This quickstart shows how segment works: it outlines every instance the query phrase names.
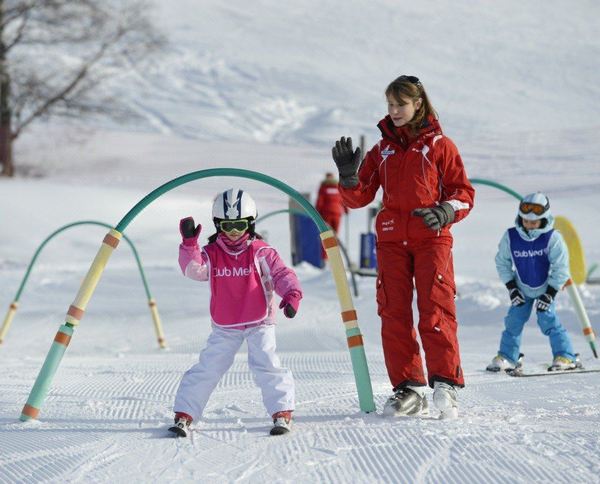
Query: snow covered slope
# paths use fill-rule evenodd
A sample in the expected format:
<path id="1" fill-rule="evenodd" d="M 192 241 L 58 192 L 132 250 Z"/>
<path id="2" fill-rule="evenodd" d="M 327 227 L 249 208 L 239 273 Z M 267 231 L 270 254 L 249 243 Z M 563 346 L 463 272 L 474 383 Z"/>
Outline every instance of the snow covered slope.
<path id="1" fill-rule="evenodd" d="M 177 265 L 178 219 L 191 214 L 205 226 L 202 239 L 211 234 L 209 208 L 214 193 L 241 182 L 257 201 L 261 215 L 288 207 L 285 195 L 257 182 L 215 177 L 185 185 L 156 200 L 125 231 L 136 245 L 163 323 L 169 349 L 158 349 L 143 287 L 131 251 L 124 243 L 115 251 L 63 359 L 37 422 L 21 423 L 18 418 L 53 339 L 107 230 L 92 226 L 76 227 L 54 238 L 43 251 L 22 294 L 13 324 L 0 351 L 0 482 L 425 482 L 600 482 L 600 414 L 598 373 L 521 380 L 482 371 L 496 351 L 508 302 L 492 261 L 501 233 L 513 222 L 517 201 L 504 192 L 478 184 L 476 206 L 469 217 L 454 228 L 461 352 L 467 385 L 460 393 L 460 419 L 442 422 L 434 418 L 395 420 L 360 412 L 331 273 L 302 265 L 296 268 L 306 294 L 296 319 L 278 321 L 279 356 L 297 378 L 297 408 L 294 432 L 283 438 L 268 437 L 269 421 L 247 367 L 244 348 L 212 396 L 205 415 L 188 441 L 165 437 L 179 378 L 196 360 L 210 329 L 206 286 L 183 278 Z M 64 224 L 87 219 L 115 225 L 132 206 L 160 184 L 191 171 L 224 166 L 259 170 L 314 196 L 323 172 L 332 168 L 328 144 L 338 136 L 364 134 L 374 143 L 374 126 L 385 110 L 381 91 L 396 74 L 409 72 L 424 79 L 448 133 L 456 140 L 471 178 L 493 179 L 523 194 L 542 189 L 549 195 L 554 213 L 568 217 L 579 231 L 589 264 L 600 261 L 598 134 L 599 74 L 592 60 L 598 57 L 599 43 L 593 34 L 599 7 L 593 2 L 396 2 L 381 0 L 370 2 L 176 1 L 159 3 L 159 18 L 173 39 L 173 53 L 133 88 L 122 89 L 123 101 L 137 106 L 147 121 L 132 132 L 111 127 L 111 132 L 40 126 L 17 144 L 17 158 L 34 177 L 0 181 L 0 316 L 8 309 L 34 251 L 45 237 Z M 361 278 L 356 302 L 378 411 L 391 391 L 382 357 L 372 278 Z M 532 320 L 525 328 L 522 349 L 529 369 L 541 369 L 551 358 L 549 345 Z M 600 368 L 586 344 L 566 292 L 557 299 L 558 312 L 588 368 Z M 284 214 L 258 224 L 289 262 L 289 232 Z M 366 211 L 356 209 L 343 224 L 351 256 L 357 259 L 359 235 L 366 227 Z M 600 286 L 582 286 L 582 297 L 596 331 L 600 322 Z M 320 7 L 320 17 L 308 12 Z"/>

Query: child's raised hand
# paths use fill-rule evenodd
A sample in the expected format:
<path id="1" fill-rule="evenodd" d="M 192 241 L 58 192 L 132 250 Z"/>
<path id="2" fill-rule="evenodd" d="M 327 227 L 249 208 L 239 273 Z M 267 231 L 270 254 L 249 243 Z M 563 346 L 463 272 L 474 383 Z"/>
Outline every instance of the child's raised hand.
<path id="1" fill-rule="evenodd" d="M 291 291 L 284 295 L 280 304 L 279 308 L 283 309 L 284 314 L 288 318 L 293 318 L 296 314 L 298 310 L 300 301 L 302 297 L 297 291 Z"/>
<path id="2" fill-rule="evenodd" d="M 199 223 L 196 227 L 193 217 L 187 217 L 180 220 L 179 227 L 180 233 L 183 239 L 183 245 L 187 245 L 192 246 L 197 244 L 197 240 L 201 231 L 202 226 Z"/>

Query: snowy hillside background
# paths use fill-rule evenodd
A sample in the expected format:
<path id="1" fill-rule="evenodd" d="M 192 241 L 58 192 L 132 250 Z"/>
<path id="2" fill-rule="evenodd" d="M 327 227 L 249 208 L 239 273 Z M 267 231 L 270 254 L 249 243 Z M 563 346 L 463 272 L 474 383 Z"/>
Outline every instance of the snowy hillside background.
<path id="1" fill-rule="evenodd" d="M 125 243 L 114 253 L 57 373 L 38 422 L 21 423 L 18 418 L 53 339 L 107 230 L 92 226 L 72 228 L 49 243 L 32 272 L 0 356 L 0 482 L 549 482 L 600 482 L 599 375 L 588 374 L 520 380 L 481 371 L 496 351 L 508 300 L 492 264 L 498 240 L 514 219 L 516 200 L 500 191 L 478 184 L 475 210 L 454 229 L 461 348 L 467 385 L 460 393 L 460 420 L 451 422 L 431 418 L 394 420 L 360 413 L 331 273 L 302 265 L 296 268 L 306 294 L 295 320 L 279 319 L 278 342 L 280 356 L 296 375 L 297 401 L 295 432 L 284 438 L 268 437 L 269 423 L 242 352 L 211 398 L 204 418 L 188 441 L 164 438 L 179 377 L 194 362 L 210 331 L 206 287 L 181 277 L 177 263 L 178 220 L 192 214 L 211 234 L 209 210 L 214 193 L 238 183 L 254 195 L 262 215 L 288 207 L 286 196 L 270 187 L 246 180 L 213 178 L 183 185 L 149 206 L 125 231 L 140 254 L 163 324 L 169 349 L 158 349 L 137 266 Z M 600 7 L 593 1 L 476 2 L 306 1 L 156 1 L 156 18 L 172 41 L 170 53 L 158 61 L 151 74 L 128 73 L 108 86 L 141 115 L 132 126 L 91 123 L 39 125 L 17 142 L 17 168 L 30 175 L 0 182 L 0 315 L 9 307 L 33 253 L 45 237 L 64 224 L 86 219 L 116 224 L 134 204 L 159 185 L 184 173 L 214 167 L 236 167 L 261 171 L 313 196 L 324 172 L 331 169 L 330 144 L 341 135 L 366 136 L 368 146 L 376 141 L 375 125 L 385 112 L 383 89 L 397 74 L 413 74 L 422 78 L 447 134 L 457 142 L 470 177 L 495 180 L 522 194 L 541 189 L 549 195 L 554 213 L 568 217 L 579 231 L 589 265 L 600 261 L 599 130 L 600 72 L 597 68 L 600 44 L 595 34 Z M 372 278 L 361 278 L 356 302 L 378 410 L 391 392 L 382 358 Z M 526 327 L 522 347 L 529 369 L 541 369 L 551 358 L 547 340 L 532 321 Z M 565 291 L 557 298 L 558 311 L 587 367 L 597 368 Z M 286 217 L 279 214 L 258 225 L 288 262 L 290 241 Z M 355 210 L 344 223 L 340 235 L 357 261 L 359 234 L 367 228 L 366 210 Z M 580 289 L 593 326 L 600 325 L 600 286 L 584 285 Z"/>

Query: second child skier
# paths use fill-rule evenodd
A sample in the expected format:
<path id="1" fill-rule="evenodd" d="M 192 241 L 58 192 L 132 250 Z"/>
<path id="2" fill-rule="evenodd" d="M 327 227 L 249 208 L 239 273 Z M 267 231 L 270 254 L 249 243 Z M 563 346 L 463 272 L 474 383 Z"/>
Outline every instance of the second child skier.
<path id="1" fill-rule="evenodd" d="M 502 334 L 498 353 L 487 367 L 487 371 L 512 370 L 518 365 L 522 331 L 535 306 L 537 322 L 543 334 L 549 337 L 553 358 L 549 371 L 574 369 L 577 365 L 576 356 L 573 350 L 569 335 L 560 322 L 555 310 L 555 298 L 559 290 L 569 279 L 569 266 L 568 249 L 561 234 L 554 230 L 554 218 L 551 214 L 549 200 L 545 194 L 538 192 L 527 195 L 520 203 L 514 227 L 507 230 L 501 239 L 495 260 L 498 274 L 508 290 L 511 304 L 504 321 L 505 328 Z"/>

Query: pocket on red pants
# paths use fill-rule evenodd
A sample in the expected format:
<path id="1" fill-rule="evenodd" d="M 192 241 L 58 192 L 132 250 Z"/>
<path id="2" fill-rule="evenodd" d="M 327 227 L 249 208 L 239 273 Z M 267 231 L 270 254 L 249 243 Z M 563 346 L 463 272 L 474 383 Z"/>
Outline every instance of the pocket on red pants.
<path id="1" fill-rule="evenodd" d="M 385 291 L 385 286 L 383 280 L 383 271 L 379 268 L 378 276 L 376 282 L 376 292 L 377 312 L 379 316 L 381 316 L 387 304 L 387 297 Z"/>
<path id="2" fill-rule="evenodd" d="M 439 271 L 436 271 L 431 291 L 431 300 L 447 312 L 451 314 L 454 319 L 456 316 L 456 309 L 455 300 L 456 290 L 454 281 L 452 277 Z"/>

